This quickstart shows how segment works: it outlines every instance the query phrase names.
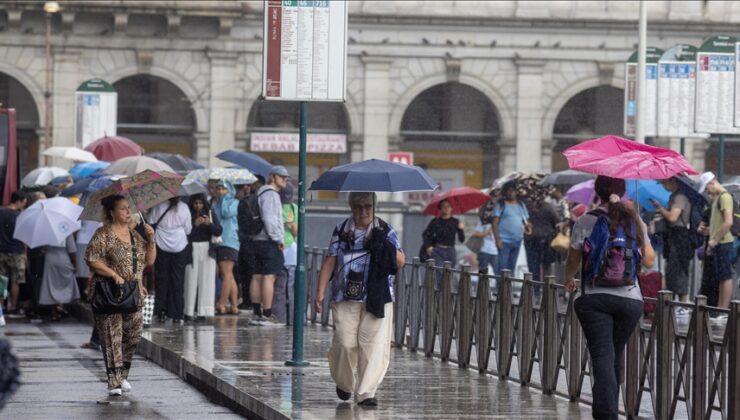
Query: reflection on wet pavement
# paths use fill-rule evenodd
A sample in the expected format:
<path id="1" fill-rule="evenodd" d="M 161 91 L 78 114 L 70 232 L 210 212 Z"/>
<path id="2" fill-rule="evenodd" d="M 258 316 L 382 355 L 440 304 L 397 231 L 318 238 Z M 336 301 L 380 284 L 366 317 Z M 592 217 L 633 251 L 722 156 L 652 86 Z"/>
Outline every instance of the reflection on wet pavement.
<path id="1" fill-rule="evenodd" d="M 335 396 L 335 386 L 330 377 L 326 357 L 332 334 L 331 329 L 318 326 L 307 326 L 305 340 L 305 355 L 311 366 L 304 368 L 293 368 L 283 365 L 291 356 L 292 331 L 286 327 L 264 327 L 248 326 L 246 317 L 225 317 L 194 325 L 164 327 L 157 324 L 144 332 L 145 345 L 140 350 L 163 365 L 197 377 L 197 381 L 211 386 L 225 395 L 233 393 L 232 386 L 241 394 L 231 398 L 252 412 L 267 418 L 336 419 L 433 418 L 556 418 L 583 419 L 590 418 L 590 407 L 569 402 L 561 398 L 545 396 L 535 389 L 524 388 L 514 383 L 503 381 L 403 350 L 393 349 L 391 366 L 377 395 L 380 405 L 376 410 L 364 409 L 353 403 L 342 402 Z M 174 358 L 182 358 L 188 363 L 180 363 Z"/>

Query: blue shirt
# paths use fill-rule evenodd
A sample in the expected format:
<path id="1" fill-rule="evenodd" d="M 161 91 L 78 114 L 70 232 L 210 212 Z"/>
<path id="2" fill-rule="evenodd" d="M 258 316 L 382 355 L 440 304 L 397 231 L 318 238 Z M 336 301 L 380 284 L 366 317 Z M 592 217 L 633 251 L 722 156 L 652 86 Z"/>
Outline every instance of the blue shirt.
<path id="1" fill-rule="evenodd" d="M 493 210 L 493 216 L 500 218 L 498 227 L 499 231 L 499 236 L 502 242 L 511 244 L 519 242 L 523 240 L 524 232 L 524 226 L 529 218 L 529 214 L 522 201 L 515 204 L 505 203 L 504 208 L 498 202 Z"/>
<path id="2" fill-rule="evenodd" d="M 338 257 L 332 281 L 332 302 L 334 303 L 346 300 L 344 296 L 348 275 L 351 271 L 364 273 L 364 292 L 362 298 L 363 303 L 367 298 L 367 286 L 370 258 L 369 251 L 364 249 L 364 241 L 367 231 L 362 229 L 355 229 L 350 218 L 339 224 L 334 229 L 328 249 L 328 256 Z M 401 245 L 394 229 L 388 224 L 387 240 L 394 244 L 397 250 L 401 250 Z M 346 240 L 340 238 L 342 231 L 343 227 L 345 232 L 354 232 L 354 244 L 348 244 Z M 394 299 L 393 283 L 394 276 L 387 277 L 392 299 Z"/>
<path id="3" fill-rule="evenodd" d="M 480 249 L 480 253 L 485 253 L 491 255 L 498 255 L 498 248 L 496 247 L 495 240 L 492 233 L 483 237 L 483 243 Z M 475 230 L 477 232 L 487 232 L 491 227 L 491 223 L 479 225 Z"/>

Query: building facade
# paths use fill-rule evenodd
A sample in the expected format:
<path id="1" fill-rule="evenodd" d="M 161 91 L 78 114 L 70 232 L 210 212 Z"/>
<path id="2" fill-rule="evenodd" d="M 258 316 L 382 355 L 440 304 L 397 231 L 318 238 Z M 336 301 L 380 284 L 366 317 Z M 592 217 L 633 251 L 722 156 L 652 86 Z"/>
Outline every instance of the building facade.
<path id="1" fill-rule="evenodd" d="M 369 158 L 385 158 L 390 151 L 414 151 L 415 163 L 423 166 L 446 187 L 464 185 L 484 187 L 497 177 L 512 170 L 549 171 L 566 167 L 560 151 L 582 140 L 623 131 L 624 63 L 637 46 L 638 1 L 350 1 L 346 103 L 309 104 L 309 132 L 344 136 L 347 146 L 342 152 L 309 154 L 309 179 L 334 165 Z M 263 2 L 193 1 L 60 2 L 61 11 L 51 16 L 51 65 L 47 67 L 45 57 L 46 22 L 42 2 L 9 1 L 0 5 L 0 103 L 17 109 L 22 168 L 26 172 L 39 164 L 39 150 L 47 146 L 73 146 L 74 92 L 85 79 L 103 78 L 118 90 L 118 134 L 137 140 L 148 151 L 181 152 L 209 165 L 224 165 L 214 155 L 229 148 L 248 150 L 254 134 L 297 133 L 298 104 L 261 101 Z M 681 42 L 698 46 L 708 36 L 733 33 L 740 21 L 740 3 L 728 1 L 650 1 L 649 6 L 648 44 L 665 49 Z M 688 139 L 685 153 L 698 170 L 717 166 L 715 140 Z M 51 140 L 44 139 L 46 75 L 50 72 Z M 728 173 L 740 174 L 740 153 L 730 140 L 725 166 Z M 290 167 L 298 164 L 295 153 L 265 152 L 267 159 Z M 678 139 L 658 139 L 654 143 L 678 149 Z"/>

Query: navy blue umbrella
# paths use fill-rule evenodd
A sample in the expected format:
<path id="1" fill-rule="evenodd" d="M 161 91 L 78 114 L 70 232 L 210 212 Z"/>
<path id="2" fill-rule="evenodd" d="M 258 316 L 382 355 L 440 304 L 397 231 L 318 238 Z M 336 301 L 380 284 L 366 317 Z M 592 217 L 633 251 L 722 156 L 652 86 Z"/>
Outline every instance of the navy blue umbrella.
<path id="1" fill-rule="evenodd" d="M 693 205 L 697 205 L 701 207 L 705 206 L 707 204 L 707 200 L 705 196 L 698 192 L 699 185 L 686 175 L 678 175 L 674 177 L 678 180 L 679 190 L 686 195 L 686 196 Z"/>
<path id="2" fill-rule="evenodd" d="M 273 166 L 270 162 L 255 154 L 231 149 L 220 153 L 216 157 L 227 162 L 233 163 L 243 168 L 248 170 L 254 174 L 262 176 L 266 178 L 270 175 Z"/>
<path id="3" fill-rule="evenodd" d="M 171 167 L 171 168 L 179 173 L 184 173 L 199 169 L 204 169 L 205 167 L 194 160 L 178 154 L 174 154 L 158 152 L 153 152 L 146 155 L 147 156 L 164 162 Z"/>
<path id="4" fill-rule="evenodd" d="M 84 193 L 89 185 L 96 179 L 88 176 L 87 178 L 83 178 L 76 181 L 73 185 L 68 188 L 64 189 L 61 193 L 61 197 L 71 197 L 75 195 Z"/>
<path id="5" fill-rule="evenodd" d="M 351 192 L 355 191 L 372 192 L 397 192 L 420 191 L 434 191 L 437 187 L 437 183 L 422 169 L 416 166 L 394 163 L 383 160 L 370 159 L 364 161 L 342 165 L 328 170 L 312 183 L 310 190 L 336 191 Z"/>

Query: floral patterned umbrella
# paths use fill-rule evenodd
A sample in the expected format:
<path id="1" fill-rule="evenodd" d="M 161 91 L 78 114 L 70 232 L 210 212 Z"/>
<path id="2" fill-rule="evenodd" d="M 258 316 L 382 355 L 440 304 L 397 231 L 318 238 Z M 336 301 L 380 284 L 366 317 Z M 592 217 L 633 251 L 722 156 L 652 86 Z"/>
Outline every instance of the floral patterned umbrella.
<path id="1" fill-rule="evenodd" d="M 225 168 L 215 167 L 217 168 L 204 169 L 200 169 L 192 171 L 185 177 L 186 181 L 193 182 L 197 182 L 205 187 L 210 179 L 225 180 L 229 181 L 234 185 L 244 185 L 254 183 L 257 179 L 249 170 L 240 168 Z"/>
<path id="2" fill-rule="evenodd" d="M 184 178 L 178 174 L 164 172 L 160 173 L 151 170 L 147 170 L 138 174 L 115 181 L 109 186 L 101 189 L 92 194 L 85 205 L 85 209 L 79 219 L 90 220 L 103 221 L 102 199 L 108 196 L 118 194 L 123 195 L 137 211 L 145 211 L 177 195 Z"/>

